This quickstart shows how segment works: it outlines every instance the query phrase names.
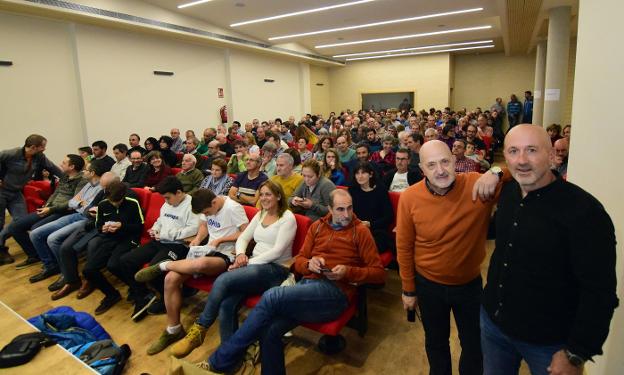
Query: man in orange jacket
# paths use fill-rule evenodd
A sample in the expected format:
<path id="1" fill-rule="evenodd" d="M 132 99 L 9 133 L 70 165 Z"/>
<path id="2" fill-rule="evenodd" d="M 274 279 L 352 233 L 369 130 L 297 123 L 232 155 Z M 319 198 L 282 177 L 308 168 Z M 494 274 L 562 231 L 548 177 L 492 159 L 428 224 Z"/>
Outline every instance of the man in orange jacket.
<path id="1" fill-rule="evenodd" d="M 295 259 L 294 269 L 304 277 L 294 286 L 276 287 L 267 291 L 240 328 L 209 357 L 208 364 L 211 370 L 219 372 L 229 372 L 235 369 L 242 360 L 248 346 L 259 340 L 261 352 L 261 360 L 264 366 L 270 366 L 270 373 L 281 374 L 286 373 L 285 369 L 282 336 L 302 323 L 320 323 L 335 320 L 344 312 L 355 292 L 353 284 L 372 283 L 383 283 L 385 279 L 385 272 L 380 260 L 374 240 L 368 228 L 353 215 L 352 198 L 346 190 L 334 190 L 330 196 L 329 214 L 312 224 L 307 234 L 303 248 Z"/>

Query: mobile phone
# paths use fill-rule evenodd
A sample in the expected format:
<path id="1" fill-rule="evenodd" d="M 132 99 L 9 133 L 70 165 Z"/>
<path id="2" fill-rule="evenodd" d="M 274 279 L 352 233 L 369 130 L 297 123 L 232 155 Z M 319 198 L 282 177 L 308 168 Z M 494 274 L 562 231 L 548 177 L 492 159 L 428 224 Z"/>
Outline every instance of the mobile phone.
<path id="1" fill-rule="evenodd" d="M 322 273 L 330 273 L 332 272 L 331 269 L 330 269 L 326 267 L 323 267 L 320 269 Z"/>

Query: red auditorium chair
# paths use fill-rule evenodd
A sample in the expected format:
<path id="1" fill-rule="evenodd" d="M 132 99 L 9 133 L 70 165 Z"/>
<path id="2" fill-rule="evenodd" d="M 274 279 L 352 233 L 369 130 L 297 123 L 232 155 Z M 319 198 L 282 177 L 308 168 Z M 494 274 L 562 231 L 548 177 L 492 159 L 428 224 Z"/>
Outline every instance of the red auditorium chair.
<path id="1" fill-rule="evenodd" d="M 27 207 L 27 211 L 30 213 L 36 211 L 36 209 L 44 205 L 47 200 L 52 194 L 52 187 L 50 181 L 30 181 L 24 186 L 23 193 Z"/>
<path id="2" fill-rule="evenodd" d="M 176 155 L 177 162 L 180 163 L 184 155 L 185 154 L 181 152 L 177 152 Z"/>
<path id="3" fill-rule="evenodd" d="M 151 195 L 151 191 L 147 190 L 143 188 L 131 188 L 137 195 L 138 196 L 138 200 L 144 214 L 146 213 L 149 207 Z"/>
<path id="4" fill-rule="evenodd" d="M 144 221 L 144 227 L 140 242 L 142 246 L 152 240 L 147 232 L 153 225 L 159 217 L 160 213 L 160 209 L 165 202 L 164 197 L 160 194 L 155 192 L 150 194 L 149 205 L 146 211 Z"/>
<path id="5" fill-rule="evenodd" d="M 173 167 L 171 169 L 172 174 L 175 175 L 176 175 L 182 171 L 182 169 L 181 168 Z"/>

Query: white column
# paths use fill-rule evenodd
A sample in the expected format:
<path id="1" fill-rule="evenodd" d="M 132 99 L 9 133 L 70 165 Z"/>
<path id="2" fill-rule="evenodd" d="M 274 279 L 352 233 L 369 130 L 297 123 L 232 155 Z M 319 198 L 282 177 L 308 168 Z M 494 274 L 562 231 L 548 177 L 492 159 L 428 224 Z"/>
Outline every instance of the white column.
<path id="1" fill-rule="evenodd" d="M 624 367 L 624 277 L 624 204 L 622 198 L 622 187 L 624 183 L 624 176 L 621 172 L 622 168 L 621 144 L 624 139 L 624 127 L 616 125 L 599 114 L 605 111 L 615 114 L 620 112 L 622 105 L 622 87 L 624 87 L 624 75 L 622 71 L 622 61 L 624 61 L 624 49 L 615 46 L 621 46 L 624 33 L 624 24 L 621 18 L 624 13 L 624 3 L 620 0 L 603 0 L 599 2 L 585 0 L 581 0 L 579 6 L 577 47 L 572 115 L 572 131 L 568 175 L 568 179 L 592 194 L 601 202 L 613 220 L 617 242 L 617 256 L 618 296 L 620 303 L 611 322 L 609 336 L 603 347 L 604 355 L 595 357 L 595 363 L 587 363 L 587 373 L 591 375 L 601 375 L 622 374 Z M 605 55 L 605 49 L 609 50 L 608 56 Z"/>
<path id="2" fill-rule="evenodd" d="M 533 124 L 542 125 L 543 116 L 544 100 L 545 71 L 546 69 L 546 40 L 539 42 L 536 47 L 536 59 L 535 72 L 534 89 L 533 93 L 534 97 L 532 122 Z"/>
<path id="3" fill-rule="evenodd" d="M 546 127 L 554 123 L 561 124 L 563 106 L 563 102 L 566 97 L 566 90 L 570 37 L 570 26 L 571 8 L 567 6 L 549 9 L 549 16 L 548 41 L 546 56 L 545 89 L 544 101 L 543 126 Z"/>

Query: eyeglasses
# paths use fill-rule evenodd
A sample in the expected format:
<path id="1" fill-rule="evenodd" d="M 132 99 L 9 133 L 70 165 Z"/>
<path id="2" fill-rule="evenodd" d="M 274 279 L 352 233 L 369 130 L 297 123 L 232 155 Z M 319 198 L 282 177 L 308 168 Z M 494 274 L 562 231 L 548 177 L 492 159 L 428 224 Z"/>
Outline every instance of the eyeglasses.
<path id="1" fill-rule="evenodd" d="M 401 158 L 397 157 L 396 160 L 399 161 L 406 161 L 410 159 L 406 158 Z"/>

